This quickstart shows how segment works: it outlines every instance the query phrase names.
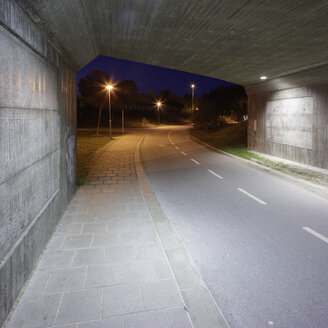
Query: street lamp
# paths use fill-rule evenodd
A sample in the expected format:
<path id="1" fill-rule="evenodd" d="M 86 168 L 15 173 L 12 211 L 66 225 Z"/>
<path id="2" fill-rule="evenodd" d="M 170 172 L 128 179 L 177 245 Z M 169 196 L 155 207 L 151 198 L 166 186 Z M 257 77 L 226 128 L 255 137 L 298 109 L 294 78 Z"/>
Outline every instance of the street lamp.
<path id="1" fill-rule="evenodd" d="M 159 126 L 160 124 L 160 108 L 162 105 L 163 104 L 159 101 L 158 100 L 156 104 L 157 108 L 157 114 L 158 118 L 157 116 L 158 124 Z"/>
<path id="2" fill-rule="evenodd" d="M 194 111 L 194 99 L 195 85 L 194 83 L 191 84 L 192 94 L 192 114 Z"/>
<path id="3" fill-rule="evenodd" d="M 111 99 L 110 97 L 111 91 L 113 87 L 112 85 L 107 85 L 106 88 L 108 90 L 109 100 L 109 129 L 110 139 L 112 139 L 112 129 L 111 112 Z"/>

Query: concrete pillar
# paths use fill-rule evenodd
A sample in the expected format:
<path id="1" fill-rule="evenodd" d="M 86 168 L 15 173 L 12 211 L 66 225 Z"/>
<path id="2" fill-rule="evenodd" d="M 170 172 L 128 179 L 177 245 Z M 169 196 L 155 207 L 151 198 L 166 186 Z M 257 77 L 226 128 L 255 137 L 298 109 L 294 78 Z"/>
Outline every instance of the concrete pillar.
<path id="1" fill-rule="evenodd" d="M 65 208 L 75 193 L 76 133 L 76 74 L 16 3 L 8 0 L 0 0 L 0 327 L 4 321 L 12 307 L 24 283 L 29 276 L 41 253 Z"/>

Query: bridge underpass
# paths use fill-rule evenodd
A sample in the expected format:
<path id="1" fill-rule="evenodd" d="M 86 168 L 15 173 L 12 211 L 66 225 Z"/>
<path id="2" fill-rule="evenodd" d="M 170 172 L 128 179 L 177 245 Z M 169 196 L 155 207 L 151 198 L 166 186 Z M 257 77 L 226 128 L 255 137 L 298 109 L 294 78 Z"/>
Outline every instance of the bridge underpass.
<path id="1" fill-rule="evenodd" d="M 99 54 L 182 70 L 227 80 L 245 86 L 249 97 L 249 148 L 314 166 L 328 169 L 327 95 L 328 81 L 326 16 L 328 9 L 325 1 L 300 1 L 296 2 L 276 1 L 180 1 L 97 1 L 46 1 L 0 0 L 0 65 L 1 69 L 0 90 L 0 200 L 0 259 L 1 263 L 0 280 L 0 323 L 4 321 L 58 221 L 75 192 L 76 104 L 76 71 Z M 267 80 L 261 81 L 260 76 L 267 76 Z"/>

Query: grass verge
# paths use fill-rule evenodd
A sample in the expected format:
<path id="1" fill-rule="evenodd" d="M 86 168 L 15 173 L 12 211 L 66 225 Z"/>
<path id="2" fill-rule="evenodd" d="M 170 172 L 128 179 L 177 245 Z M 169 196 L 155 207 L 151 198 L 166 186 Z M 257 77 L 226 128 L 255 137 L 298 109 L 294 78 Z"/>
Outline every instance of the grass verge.
<path id="1" fill-rule="evenodd" d="M 99 148 L 109 142 L 109 137 L 108 133 L 102 134 L 97 135 L 94 131 L 77 131 L 77 169 L 76 173 L 77 177 L 77 185 L 80 186 L 84 184 L 88 173 L 92 165 L 92 160 L 94 152 Z M 112 135 L 115 136 L 115 134 Z"/>
<path id="2" fill-rule="evenodd" d="M 248 160 L 253 161 L 259 164 L 290 175 L 294 177 L 299 178 L 328 187 L 328 176 L 319 172 L 308 169 L 302 167 L 268 159 L 268 158 L 260 156 L 247 150 L 246 146 L 247 142 L 247 122 L 242 122 L 238 124 L 234 124 L 216 131 L 211 131 L 195 129 L 190 130 L 191 135 L 215 148 L 219 149 Z"/>

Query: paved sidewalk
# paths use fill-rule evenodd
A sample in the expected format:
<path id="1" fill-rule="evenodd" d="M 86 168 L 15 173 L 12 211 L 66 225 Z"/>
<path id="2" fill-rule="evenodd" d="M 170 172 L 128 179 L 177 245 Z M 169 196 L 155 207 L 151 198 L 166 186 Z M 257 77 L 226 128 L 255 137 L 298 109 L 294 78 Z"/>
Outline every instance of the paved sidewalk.
<path id="1" fill-rule="evenodd" d="M 80 188 L 65 213 L 49 243 L 6 327 L 42 328 L 49 327 L 84 328 L 153 328 L 192 328 L 191 322 L 179 289 L 176 282 L 142 194 L 139 188 L 135 165 L 134 151 L 142 137 L 135 134 L 125 136 L 106 145 L 98 150 L 95 164 L 84 186 Z"/>

